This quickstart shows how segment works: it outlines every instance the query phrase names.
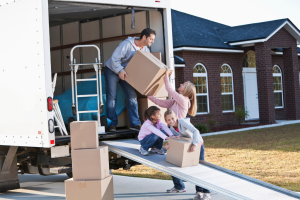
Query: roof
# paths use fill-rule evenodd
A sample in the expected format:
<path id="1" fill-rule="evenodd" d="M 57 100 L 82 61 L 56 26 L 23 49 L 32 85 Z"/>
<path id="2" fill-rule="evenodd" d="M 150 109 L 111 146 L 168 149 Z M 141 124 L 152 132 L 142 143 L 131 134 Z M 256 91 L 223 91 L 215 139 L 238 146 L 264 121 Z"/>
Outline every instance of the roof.
<path id="1" fill-rule="evenodd" d="M 250 24 L 231 27 L 226 25 L 215 22 L 199 17 L 178 11 L 174 10 L 171 11 L 172 17 L 173 45 L 174 48 L 183 47 L 200 47 L 209 48 L 232 49 L 242 49 L 236 45 L 238 44 L 236 42 L 259 40 L 256 42 L 264 42 L 271 36 L 283 27 L 285 27 L 292 36 L 296 38 L 299 43 L 300 41 L 300 30 L 288 19 L 282 19 L 264 22 Z M 235 44 L 231 44 L 235 42 Z"/>
<path id="2" fill-rule="evenodd" d="M 171 11 L 172 17 L 172 21 L 173 43 L 173 48 L 186 46 L 191 47 L 206 47 L 213 48 L 240 49 L 229 45 L 230 44 L 225 44 L 219 35 L 217 29 L 225 28 L 229 27 L 229 26 L 218 23 L 202 18 L 198 17 L 178 11 L 174 10 Z"/>

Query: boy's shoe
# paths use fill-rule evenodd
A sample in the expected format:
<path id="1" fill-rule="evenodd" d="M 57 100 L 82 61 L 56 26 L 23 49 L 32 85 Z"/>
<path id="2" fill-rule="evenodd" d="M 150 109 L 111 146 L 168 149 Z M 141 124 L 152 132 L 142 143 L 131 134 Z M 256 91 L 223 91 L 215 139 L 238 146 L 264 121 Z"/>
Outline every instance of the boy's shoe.
<path id="1" fill-rule="evenodd" d="M 149 152 L 143 149 L 141 145 L 139 152 L 141 153 L 141 155 L 145 156 L 149 155 Z"/>
<path id="2" fill-rule="evenodd" d="M 179 190 L 174 187 L 172 188 L 167 190 L 167 193 L 183 193 L 187 191 L 185 189 L 181 190 Z"/>
<path id="3" fill-rule="evenodd" d="M 165 152 L 156 148 L 152 148 L 151 150 L 153 153 L 153 151 L 158 154 L 160 155 L 164 155 L 165 153 Z"/>
<path id="4" fill-rule="evenodd" d="M 211 198 L 210 193 L 203 193 L 203 195 L 202 200 L 210 200 Z"/>

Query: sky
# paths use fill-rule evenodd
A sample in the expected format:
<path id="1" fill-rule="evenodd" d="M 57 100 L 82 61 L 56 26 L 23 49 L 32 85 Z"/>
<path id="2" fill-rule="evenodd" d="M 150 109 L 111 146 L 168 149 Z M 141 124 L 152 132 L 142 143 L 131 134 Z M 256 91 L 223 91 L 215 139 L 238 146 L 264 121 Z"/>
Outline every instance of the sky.
<path id="1" fill-rule="evenodd" d="M 210 20 L 230 26 L 234 26 L 258 22 L 269 21 L 278 19 L 289 18 L 293 23 L 296 26 L 300 29 L 300 0 L 170 0 L 172 9 L 173 9 L 204 18 Z"/>

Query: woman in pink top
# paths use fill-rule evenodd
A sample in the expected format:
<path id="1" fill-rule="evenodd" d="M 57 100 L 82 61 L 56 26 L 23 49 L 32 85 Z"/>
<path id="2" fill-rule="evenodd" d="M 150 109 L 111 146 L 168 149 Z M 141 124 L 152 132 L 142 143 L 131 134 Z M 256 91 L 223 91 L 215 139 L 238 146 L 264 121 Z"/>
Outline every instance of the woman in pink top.
<path id="1" fill-rule="evenodd" d="M 145 121 L 141 127 L 138 137 L 139 141 L 140 141 L 141 145 L 139 152 L 144 156 L 149 155 L 148 149 L 152 146 L 152 151 L 153 151 L 161 155 L 165 155 L 165 152 L 161 150 L 163 144 L 163 140 L 168 140 L 168 137 L 161 131 L 163 131 L 169 136 L 173 136 L 173 134 L 170 130 L 165 124 L 160 121 L 161 117 L 160 109 L 156 106 L 152 106 L 150 107 L 144 111 L 144 113 L 143 117 Z"/>
<path id="2" fill-rule="evenodd" d="M 179 119 L 185 119 L 188 112 L 190 116 L 195 116 L 197 111 L 196 89 L 194 85 L 194 84 L 189 81 L 179 85 L 178 92 L 172 89 L 172 88 L 168 78 L 172 74 L 172 70 L 167 70 L 166 75 L 164 78 L 165 85 L 166 89 L 168 92 L 173 98 L 172 100 L 160 100 L 152 96 L 148 96 L 149 99 L 156 104 L 161 107 L 168 108 L 174 111 L 176 115 L 177 115 Z"/>

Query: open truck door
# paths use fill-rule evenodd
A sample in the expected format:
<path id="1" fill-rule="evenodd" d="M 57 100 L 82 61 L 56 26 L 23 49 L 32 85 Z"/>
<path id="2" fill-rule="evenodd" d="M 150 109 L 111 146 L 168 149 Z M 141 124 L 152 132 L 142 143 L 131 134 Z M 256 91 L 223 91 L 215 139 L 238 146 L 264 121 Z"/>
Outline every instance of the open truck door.
<path id="1" fill-rule="evenodd" d="M 0 90 L 2 98 L 0 98 L 0 110 L 2 114 L 0 116 L 0 145 L 17 146 L 52 147 L 55 143 L 55 136 L 53 133 L 53 114 L 51 110 L 52 104 L 51 74 L 48 11 L 48 1 L 42 0 L 22 0 L 18 1 L 2 1 L 0 4 L 4 3 L 0 8 L 0 22 L 1 26 L 0 49 L 0 53 L 1 57 L 0 62 Z"/>

